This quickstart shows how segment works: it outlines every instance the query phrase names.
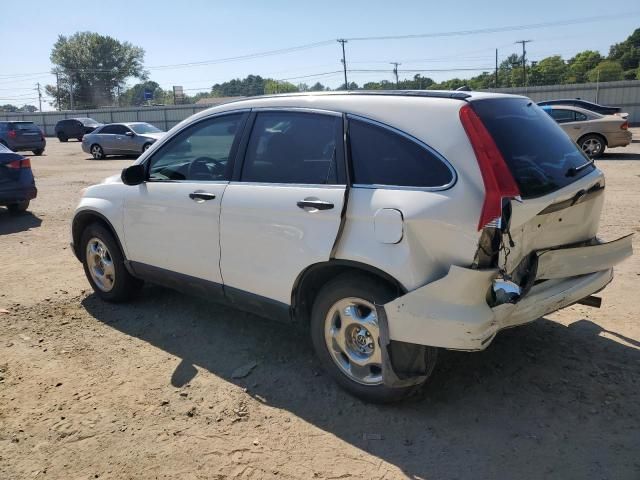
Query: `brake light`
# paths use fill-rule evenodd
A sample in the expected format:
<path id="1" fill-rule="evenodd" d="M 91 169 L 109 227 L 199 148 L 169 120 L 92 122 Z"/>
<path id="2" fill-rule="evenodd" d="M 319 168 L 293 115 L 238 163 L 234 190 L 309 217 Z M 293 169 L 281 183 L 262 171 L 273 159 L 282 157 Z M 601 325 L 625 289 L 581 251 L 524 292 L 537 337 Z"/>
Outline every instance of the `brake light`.
<path id="1" fill-rule="evenodd" d="M 485 189 L 485 196 L 478 225 L 478 230 L 490 225 L 497 226 L 502 216 L 502 198 L 512 198 L 520 196 L 520 191 L 502 155 L 490 134 L 478 116 L 468 103 L 460 109 L 460 118 L 474 151 L 482 176 Z"/>
<path id="2" fill-rule="evenodd" d="M 15 130 L 11 130 L 7 132 L 9 133 L 7 134 L 9 138 L 16 138 L 17 133 L 16 132 Z"/>
<path id="3" fill-rule="evenodd" d="M 29 169 L 31 168 L 30 159 L 26 158 L 24 158 L 20 160 L 16 160 L 5 165 L 10 169 Z"/>
<path id="4" fill-rule="evenodd" d="M 629 125 L 628 121 L 626 121 L 620 125 L 620 128 L 623 130 L 627 130 L 629 126 Z"/>

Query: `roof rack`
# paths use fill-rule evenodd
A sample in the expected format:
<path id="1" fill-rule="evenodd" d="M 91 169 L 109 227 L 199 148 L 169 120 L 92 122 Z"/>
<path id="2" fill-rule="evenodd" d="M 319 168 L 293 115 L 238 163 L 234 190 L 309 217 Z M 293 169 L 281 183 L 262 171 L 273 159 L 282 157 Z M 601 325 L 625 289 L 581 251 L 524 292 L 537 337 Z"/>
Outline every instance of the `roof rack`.
<path id="1" fill-rule="evenodd" d="M 463 91 L 420 90 L 358 90 L 354 91 L 340 91 L 318 92 L 297 92 L 280 94 L 264 95 L 253 97 L 245 97 L 241 100 L 260 98 L 287 97 L 296 96 L 321 96 L 344 95 L 358 95 L 395 96 L 426 97 L 429 98 L 447 98 L 463 100 L 472 96 L 468 93 Z"/>

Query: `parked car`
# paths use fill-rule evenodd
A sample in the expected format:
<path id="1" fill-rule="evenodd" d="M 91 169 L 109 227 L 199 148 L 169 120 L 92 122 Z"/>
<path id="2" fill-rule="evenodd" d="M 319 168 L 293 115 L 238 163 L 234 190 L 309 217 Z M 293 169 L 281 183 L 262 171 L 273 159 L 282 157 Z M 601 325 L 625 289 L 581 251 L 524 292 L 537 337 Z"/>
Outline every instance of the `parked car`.
<path id="1" fill-rule="evenodd" d="M 0 144 L 4 145 L 13 151 L 31 151 L 36 155 L 42 155 L 45 149 L 46 141 L 42 130 L 34 122 L 26 121 L 0 121 Z"/>
<path id="2" fill-rule="evenodd" d="M 140 122 L 131 122 L 129 123 L 117 123 L 107 124 L 97 128 L 94 132 L 84 135 L 82 142 L 82 148 L 84 152 L 89 153 L 96 159 L 102 159 L 109 155 L 117 155 L 138 154 L 142 153 L 165 134 L 165 132 L 148 123 Z"/>
<path id="3" fill-rule="evenodd" d="M 34 177 L 31 169 L 30 160 L 17 153 L 13 152 L 5 146 L 0 143 L 0 206 L 6 206 L 11 213 L 19 213 L 27 210 L 32 199 L 36 198 L 37 194 Z"/>
<path id="4" fill-rule="evenodd" d="M 539 106 L 551 106 L 562 105 L 579 107 L 591 111 L 604 115 L 608 115 L 621 114 L 621 107 L 607 106 L 601 105 L 577 98 L 575 99 L 560 99 L 543 101 L 538 103 Z"/>
<path id="5" fill-rule="evenodd" d="M 603 115 L 577 107 L 558 105 L 542 107 L 580 147 L 590 158 L 600 158 L 607 147 L 611 148 L 627 146 L 632 142 L 632 134 L 628 129 L 628 121 L 616 115 Z"/>
<path id="6" fill-rule="evenodd" d="M 347 390 L 369 401 L 392 401 L 410 394 L 431 375 L 439 348 L 474 351 L 486 349 L 500 329 L 520 325 L 577 302 L 595 303 L 589 296 L 603 289 L 613 278 L 612 266 L 631 254 L 631 236 L 603 244 L 596 238 L 604 197 L 605 177 L 544 111 L 524 97 L 477 92 L 343 92 L 295 94 L 246 99 L 205 110 L 180 123 L 118 176 L 86 189 L 72 220 L 72 246 L 96 295 L 109 302 L 127 301 L 145 280 L 218 300 L 266 317 L 309 326 L 314 348 L 324 368 Z"/>
<path id="7" fill-rule="evenodd" d="M 65 119 L 58 122 L 55 127 L 55 134 L 60 142 L 66 142 L 71 138 L 75 138 L 79 141 L 81 141 L 84 135 L 92 132 L 97 128 L 101 126 L 102 124 L 91 118 L 84 117 L 78 118 Z"/>

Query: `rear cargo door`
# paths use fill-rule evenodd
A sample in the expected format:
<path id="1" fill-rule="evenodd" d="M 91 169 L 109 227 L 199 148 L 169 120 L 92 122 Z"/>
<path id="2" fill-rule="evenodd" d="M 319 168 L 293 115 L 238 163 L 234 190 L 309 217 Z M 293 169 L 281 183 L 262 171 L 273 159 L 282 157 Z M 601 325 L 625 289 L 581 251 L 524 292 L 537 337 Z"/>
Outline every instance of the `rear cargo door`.
<path id="1" fill-rule="evenodd" d="M 41 131 L 34 123 L 30 122 L 14 122 L 11 126 L 16 133 L 16 144 L 21 145 L 29 145 L 38 142 L 41 136 Z"/>
<path id="2" fill-rule="evenodd" d="M 548 114 L 529 99 L 520 97 L 475 100 L 472 104 L 501 152 L 520 190 L 522 201 L 512 201 L 511 232 L 515 245 L 507 257 L 507 271 L 511 271 L 526 255 L 535 250 L 582 242 L 594 238 L 597 232 L 604 196 L 604 176 Z"/>

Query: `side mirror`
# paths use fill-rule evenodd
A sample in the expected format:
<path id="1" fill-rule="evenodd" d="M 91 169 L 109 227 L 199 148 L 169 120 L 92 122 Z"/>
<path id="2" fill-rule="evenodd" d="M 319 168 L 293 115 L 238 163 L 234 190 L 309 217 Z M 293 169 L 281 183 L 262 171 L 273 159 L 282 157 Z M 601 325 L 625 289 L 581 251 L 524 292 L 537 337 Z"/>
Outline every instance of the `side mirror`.
<path id="1" fill-rule="evenodd" d="M 134 164 L 122 170 L 121 177 L 122 180 L 125 185 L 133 186 L 141 184 L 145 181 L 145 166 L 141 164 Z"/>
<path id="2" fill-rule="evenodd" d="M 127 136 L 132 137 L 136 135 L 132 132 L 132 131 L 128 131 L 124 134 Z"/>

